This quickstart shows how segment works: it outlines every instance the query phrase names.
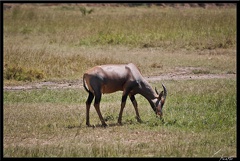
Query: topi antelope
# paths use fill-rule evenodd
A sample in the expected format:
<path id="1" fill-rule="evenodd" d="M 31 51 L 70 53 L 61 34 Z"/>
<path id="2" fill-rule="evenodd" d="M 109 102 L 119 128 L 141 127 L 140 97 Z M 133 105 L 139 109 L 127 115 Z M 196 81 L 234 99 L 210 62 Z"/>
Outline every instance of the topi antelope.
<path id="1" fill-rule="evenodd" d="M 162 83 L 163 91 L 159 94 L 155 87 L 155 92 L 149 84 L 143 77 L 138 69 L 134 64 L 130 63 L 130 64 L 106 65 L 96 66 L 88 70 L 83 76 L 83 85 L 85 89 L 89 94 L 86 103 L 86 125 L 91 127 L 89 120 L 89 112 L 91 103 L 95 95 L 94 106 L 100 119 L 103 126 L 107 126 L 104 120 L 100 111 L 100 103 L 102 94 L 107 93 L 112 93 L 118 91 L 123 91 L 122 98 L 121 107 L 118 119 L 118 124 L 122 124 L 122 115 L 126 102 L 127 96 L 129 96 L 135 109 L 137 121 L 142 122 L 138 112 L 137 103 L 135 99 L 135 94 L 140 94 L 146 98 L 149 102 L 152 108 L 155 112 L 157 116 L 162 116 L 162 109 L 166 99 L 167 91 L 166 87 Z"/>

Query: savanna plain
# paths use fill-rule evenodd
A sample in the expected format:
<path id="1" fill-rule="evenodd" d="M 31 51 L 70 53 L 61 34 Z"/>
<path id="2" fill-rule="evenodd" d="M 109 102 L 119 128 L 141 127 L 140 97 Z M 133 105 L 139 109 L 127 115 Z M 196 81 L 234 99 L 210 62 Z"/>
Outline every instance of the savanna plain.
<path id="1" fill-rule="evenodd" d="M 236 105 L 236 6 L 203 8 L 199 7 L 191 8 L 177 8 L 153 6 L 149 7 L 145 6 L 132 7 L 122 6 L 115 7 L 109 6 L 82 6 L 75 4 L 67 4 L 47 6 L 42 4 L 16 4 L 3 11 L 3 68 L 3 75 L 4 87 L 26 86 L 34 83 L 47 82 L 79 82 L 79 88 L 49 88 L 45 86 L 37 89 L 15 90 L 3 90 L 3 157 L 218 157 L 236 157 Z M 109 126 L 105 128 L 101 127 L 101 123 L 93 106 L 90 110 L 90 121 L 95 127 L 89 127 L 85 125 L 86 109 L 85 104 L 88 94 L 82 87 L 81 81 L 84 71 L 96 65 L 129 63 L 131 62 L 138 66 L 145 78 L 179 73 L 180 69 L 194 76 L 209 75 L 222 75 L 226 77 L 202 79 L 174 79 L 148 80 L 152 87 L 162 91 L 161 83 L 164 83 L 168 91 L 168 95 L 163 110 L 163 120 L 158 119 L 146 99 L 140 95 L 136 95 L 140 115 L 144 123 L 138 123 L 135 117 L 135 111 L 129 99 L 123 112 L 122 125 L 117 124 L 122 92 L 103 95 L 101 103 L 101 111 Z"/>

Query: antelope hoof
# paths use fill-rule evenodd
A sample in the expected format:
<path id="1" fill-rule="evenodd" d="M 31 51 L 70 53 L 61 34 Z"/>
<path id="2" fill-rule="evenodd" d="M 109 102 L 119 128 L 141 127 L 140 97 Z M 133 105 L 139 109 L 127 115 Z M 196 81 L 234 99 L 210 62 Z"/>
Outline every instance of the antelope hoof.
<path id="1" fill-rule="evenodd" d="M 109 125 L 105 123 L 104 124 L 103 122 L 102 127 L 107 127 Z"/>
<path id="2" fill-rule="evenodd" d="M 118 124 L 121 125 L 122 125 L 122 120 L 120 119 L 118 119 Z"/>
<path id="3" fill-rule="evenodd" d="M 140 119 L 136 120 L 140 123 L 142 123 L 144 122 Z"/>
<path id="4" fill-rule="evenodd" d="M 86 123 L 87 127 L 91 127 L 95 128 L 95 125 L 87 124 Z"/>
<path id="5" fill-rule="evenodd" d="M 136 117 L 136 118 L 139 123 L 143 123 L 143 121 L 138 117 Z"/>
<path id="6" fill-rule="evenodd" d="M 118 120 L 118 125 L 122 126 L 123 125 L 121 121 L 120 123 Z"/>

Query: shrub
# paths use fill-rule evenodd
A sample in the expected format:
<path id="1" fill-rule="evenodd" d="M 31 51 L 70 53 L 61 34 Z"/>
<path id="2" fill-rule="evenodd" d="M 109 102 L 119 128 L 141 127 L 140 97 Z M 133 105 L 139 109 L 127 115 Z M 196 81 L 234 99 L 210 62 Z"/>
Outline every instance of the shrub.
<path id="1" fill-rule="evenodd" d="M 88 10 L 84 7 L 79 7 L 80 11 L 84 17 L 85 16 L 88 14 L 91 14 L 93 11 L 93 9 Z"/>

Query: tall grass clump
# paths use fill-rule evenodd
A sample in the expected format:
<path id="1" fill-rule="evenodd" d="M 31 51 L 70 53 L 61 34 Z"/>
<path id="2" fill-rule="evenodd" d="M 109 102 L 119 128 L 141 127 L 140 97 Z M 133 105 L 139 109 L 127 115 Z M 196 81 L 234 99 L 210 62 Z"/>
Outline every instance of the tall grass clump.
<path id="1" fill-rule="evenodd" d="M 23 81 L 27 81 L 40 80 L 44 78 L 44 73 L 41 72 L 41 71 L 29 69 L 24 69 L 21 67 L 6 67 L 4 71 L 4 79 L 11 80 Z"/>

